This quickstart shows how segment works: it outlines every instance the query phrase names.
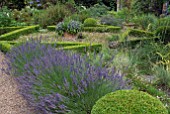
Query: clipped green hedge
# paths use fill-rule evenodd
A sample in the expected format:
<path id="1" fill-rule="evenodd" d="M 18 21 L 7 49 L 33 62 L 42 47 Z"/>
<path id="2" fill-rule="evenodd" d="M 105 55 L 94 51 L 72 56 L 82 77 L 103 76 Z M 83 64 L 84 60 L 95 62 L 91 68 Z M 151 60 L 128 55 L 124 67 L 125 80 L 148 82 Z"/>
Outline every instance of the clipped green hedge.
<path id="1" fill-rule="evenodd" d="M 54 46 L 58 48 L 61 47 L 71 46 L 82 45 L 87 45 L 91 43 L 78 42 L 51 42 L 53 43 L 49 42 L 51 43 L 46 42 L 42 42 L 42 44 L 45 44 Z"/>
<path id="2" fill-rule="evenodd" d="M 0 27 L 0 35 L 4 34 L 5 33 L 13 31 L 18 29 L 25 28 L 23 27 Z"/>
<path id="3" fill-rule="evenodd" d="M 143 30 L 135 29 L 131 29 L 129 32 L 129 36 L 142 37 L 153 37 L 154 35 L 154 33 L 145 31 Z"/>
<path id="4" fill-rule="evenodd" d="M 123 41 L 123 40 L 119 42 L 123 45 L 125 45 L 133 47 L 132 48 L 136 46 L 134 45 L 141 43 L 142 42 L 155 41 L 159 41 L 159 38 L 158 37 L 155 37 L 151 38 L 141 38 L 129 39 L 131 40 L 127 39 Z"/>
<path id="5" fill-rule="evenodd" d="M 119 32 L 121 29 L 121 27 L 114 26 L 102 25 L 96 25 L 96 27 L 84 27 L 83 26 L 82 31 L 89 32 Z M 56 26 L 49 26 L 46 28 L 50 31 L 56 31 Z"/>
<path id="6" fill-rule="evenodd" d="M 0 51 L 4 52 L 5 53 L 11 49 L 11 44 L 7 42 L 0 42 Z"/>
<path id="7" fill-rule="evenodd" d="M 8 41 L 17 39 L 20 35 L 28 34 L 36 31 L 40 28 L 39 27 L 38 25 L 36 26 L 30 26 L 16 30 L 2 35 L 0 36 L 0 40 L 4 40 Z"/>
<path id="8" fill-rule="evenodd" d="M 107 94 L 98 100 L 95 105 L 94 105 L 92 109 L 91 114 L 168 114 L 168 112 L 164 105 L 163 106 L 162 102 L 158 99 L 145 92 L 140 91 L 136 90 L 118 90 L 118 91 Z"/>
<path id="9" fill-rule="evenodd" d="M 80 52 L 84 52 L 91 51 L 99 52 L 101 50 L 102 46 L 101 44 L 92 44 L 86 43 L 88 44 L 79 45 L 67 46 L 59 48 L 56 49 L 70 50 L 72 50 Z"/>
<path id="10" fill-rule="evenodd" d="M 56 26 L 47 26 L 47 30 L 52 31 L 56 31 Z"/>
<path id="11" fill-rule="evenodd" d="M 106 26 L 104 27 L 85 27 L 84 26 L 83 31 L 90 32 L 119 32 L 121 29 L 121 27 L 111 26 Z"/>
<path id="12" fill-rule="evenodd" d="M 47 42 L 40 42 L 43 44 L 47 45 L 51 45 L 56 48 L 58 49 L 71 50 L 75 50 L 80 52 L 95 51 L 97 52 L 101 50 L 102 46 L 102 44 L 93 43 L 91 44 L 92 43 L 77 42 L 51 42 L 53 43 L 49 42 L 51 43 Z M 0 41 L 0 43 L 4 43 L 8 44 L 12 46 L 18 45 L 23 42 L 8 41 Z"/>

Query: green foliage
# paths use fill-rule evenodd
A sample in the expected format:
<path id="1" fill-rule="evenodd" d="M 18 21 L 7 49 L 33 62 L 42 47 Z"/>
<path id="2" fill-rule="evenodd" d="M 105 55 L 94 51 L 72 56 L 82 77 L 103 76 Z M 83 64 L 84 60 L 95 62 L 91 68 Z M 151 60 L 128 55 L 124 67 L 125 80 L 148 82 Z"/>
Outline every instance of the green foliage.
<path id="1" fill-rule="evenodd" d="M 83 25 L 84 23 L 84 27 L 96 27 L 97 25 L 97 20 L 93 18 L 88 18 L 84 21 Z"/>
<path id="2" fill-rule="evenodd" d="M 79 6 L 76 8 L 80 10 L 76 13 L 70 16 L 69 18 L 73 20 L 79 21 L 83 23 L 85 20 L 85 19 L 90 18 L 97 18 L 102 16 L 103 15 L 107 14 L 108 9 L 109 8 L 104 5 L 101 5 L 97 4 L 91 7 L 86 9 L 84 6 Z"/>
<path id="3" fill-rule="evenodd" d="M 102 5 L 98 4 L 96 4 L 93 6 L 86 10 L 89 10 L 91 17 L 95 17 L 93 18 L 99 17 L 108 13 L 106 12 L 109 11 L 109 8 L 103 4 Z"/>
<path id="4" fill-rule="evenodd" d="M 62 4 L 56 4 L 58 5 L 48 7 L 48 8 L 40 13 L 39 13 L 36 15 L 34 16 L 36 16 L 35 23 L 39 24 L 40 26 L 44 28 L 50 25 L 55 25 L 59 22 L 63 21 L 64 18 L 70 15 L 71 15 L 71 11 L 68 9 L 66 5 Z"/>
<path id="5" fill-rule="evenodd" d="M 118 11 L 110 11 L 108 12 L 109 14 L 114 16 L 114 17 L 118 19 L 122 19 L 124 21 L 130 21 L 131 17 L 130 14 L 130 10 L 128 8 L 124 8 Z"/>
<path id="6" fill-rule="evenodd" d="M 149 0 L 142 0 L 144 1 L 138 0 L 132 0 L 131 3 L 131 10 L 134 15 L 139 15 L 145 13 L 154 13 L 155 15 L 159 15 L 163 12 L 161 11 L 162 9 L 163 0 L 151 0 L 153 1 Z"/>
<path id="7" fill-rule="evenodd" d="M 169 51 L 170 45 L 165 45 L 163 49 L 165 51 L 155 53 L 160 57 L 159 61 L 156 62 L 154 68 L 153 66 L 153 71 L 156 76 L 157 76 L 158 80 L 157 83 L 158 81 L 158 85 L 161 85 L 166 87 L 170 87 L 170 58 L 169 54 L 170 55 Z"/>
<path id="8" fill-rule="evenodd" d="M 170 26 L 170 16 L 169 16 L 162 18 L 158 19 L 155 23 L 151 23 L 149 27 L 148 25 L 148 30 L 153 31 L 155 31 L 158 27 L 163 26 Z"/>
<path id="9" fill-rule="evenodd" d="M 163 65 L 157 65 L 159 66 L 155 66 L 153 69 L 153 71 L 156 77 L 158 78 L 157 83 L 159 85 L 165 86 L 166 87 L 170 87 L 170 73 L 169 69 L 165 68 L 167 67 Z M 167 64 L 170 65 L 170 63 Z"/>
<path id="10" fill-rule="evenodd" d="M 0 27 L 5 27 L 10 26 L 12 21 L 11 16 L 11 12 L 7 7 L 3 7 L 1 8 L 0 9 Z"/>
<path id="11" fill-rule="evenodd" d="M 14 9 L 12 12 L 12 18 L 15 19 L 16 22 L 19 22 L 16 24 L 20 23 L 24 23 L 28 25 L 29 25 L 33 24 L 34 18 L 34 16 L 38 16 L 35 14 L 37 14 L 42 11 L 39 10 L 34 8 L 32 8 L 28 6 L 26 7 L 21 10 Z"/>
<path id="12" fill-rule="evenodd" d="M 112 35 L 112 36 L 107 38 L 109 42 L 116 41 L 120 40 L 119 39 L 119 36 L 117 35 Z"/>
<path id="13" fill-rule="evenodd" d="M 159 98 L 164 105 L 165 105 L 169 112 L 170 108 L 169 106 L 170 102 L 170 99 L 169 99 L 167 94 L 163 91 L 159 89 L 158 89 L 154 86 L 149 83 L 147 83 L 136 77 L 128 75 L 128 76 L 132 81 L 132 85 L 134 85 L 134 89 L 138 89 L 137 90 L 146 92 L 155 97 Z M 161 70 L 159 68 L 159 71 L 155 71 L 158 72 Z M 156 70 L 155 67 L 154 70 Z"/>
<path id="14" fill-rule="evenodd" d="M 100 19 L 100 23 L 103 25 L 117 26 L 122 26 L 122 24 L 123 20 L 121 19 L 116 18 L 113 16 L 109 15 L 105 15 L 106 16 L 102 16 Z"/>
<path id="15" fill-rule="evenodd" d="M 93 114 L 113 114 L 111 113 L 120 114 L 137 114 L 135 113 L 141 114 L 145 114 L 143 113 L 150 114 L 168 114 L 168 112 L 162 103 L 156 98 L 155 98 L 147 93 L 135 90 L 120 90 L 115 92 L 107 94 L 97 101 L 93 108 L 91 112 Z"/>
<path id="16" fill-rule="evenodd" d="M 158 18 L 157 20 L 157 17 L 152 14 L 144 14 L 136 16 L 133 18 L 133 22 L 143 29 L 143 30 L 147 30 L 149 24 L 153 24 L 157 22 Z"/>
<path id="17" fill-rule="evenodd" d="M 68 23 L 67 28 L 67 32 L 71 34 L 76 34 L 81 31 L 82 27 L 82 24 L 81 23 L 77 21 L 72 20 Z"/>
<path id="18" fill-rule="evenodd" d="M 11 48 L 11 45 L 7 42 L 0 42 L 0 51 L 4 52 L 4 53 L 8 52 Z"/>
<path id="19" fill-rule="evenodd" d="M 166 16 L 168 17 L 161 18 L 159 19 L 157 27 L 158 26 L 170 26 L 170 16 Z"/>
<path id="20" fill-rule="evenodd" d="M 105 26 L 107 27 L 103 26 L 105 27 L 83 27 L 83 31 L 92 32 L 114 32 L 112 33 L 116 32 L 119 32 L 121 29 L 121 27 L 111 26 Z"/>
<path id="21" fill-rule="evenodd" d="M 84 11 L 81 11 L 70 16 L 69 18 L 71 18 L 73 20 L 79 21 L 83 23 L 85 20 L 86 19 L 92 17 L 90 15 L 90 11 L 86 10 L 82 10 Z"/>
<path id="22" fill-rule="evenodd" d="M 145 74 L 151 75 L 152 72 L 151 71 L 153 63 L 156 63 L 160 58 L 157 54 L 157 52 L 161 52 L 165 51 L 165 49 L 163 45 L 158 43 L 156 43 L 152 40 L 148 41 L 147 39 L 146 41 L 144 41 L 140 43 L 137 44 L 139 45 L 136 45 L 133 51 L 131 50 L 130 49 L 129 54 L 130 58 L 134 58 L 132 60 L 134 66 L 135 64 L 135 68 L 140 69 L 141 70 L 137 73 L 139 74 L 143 74 L 147 75 Z"/>
<path id="23" fill-rule="evenodd" d="M 63 35 L 65 31 L 66 32 L 67 32 L 74 35 L 75 34 L 76 34 L 81 31 L 82 27 L 82 24 L 80 22 L 72 20 L 66 20 L 63 22 L 59 22 L 57 25 L 56 30 L 59 35 Z"/>
<path id="24" fill-rule="evenodd" d="M 170 26 L 160 26 L 160 28 L 159 26 L 155 32 L 156 36 L 159 36 L 162 42 L 166 44 L 170 42 L 170 38 L 169 40 L 170 34 Z"/>
<path id="25" fill-rule="evenodd" d="M 7 41 L 17 39 L 20 35 L 27 34 L 34 32 L 38 30 L 39 26 L 30 26 L 23 28 L 7 33 L 0 36 L 0 40 L 9 40 Z"/>
<path id="26" fill-rule="evenodd" d="M 154 35 L 154 33 L 145 31 L 143 30 L 135 29 L 131 29 L 129 32 L 130 37 L 131 36 L 140 37 L 153 37 Z"/>
<path id="27" fill-rule="evenodd" d="M 133 76 L 129 78 L 132 80 L 132 84 L 134 87 L 132 88 L 139 90 L 139 91 L 143 91 L 146 92 L 155 97 L 159 96 L 160 97 L 165 95 L 165 93 L 161 91 L 160 91 L 155 87 L 151 85 L 148 83 L 147 83 L 136 77 Z"/>

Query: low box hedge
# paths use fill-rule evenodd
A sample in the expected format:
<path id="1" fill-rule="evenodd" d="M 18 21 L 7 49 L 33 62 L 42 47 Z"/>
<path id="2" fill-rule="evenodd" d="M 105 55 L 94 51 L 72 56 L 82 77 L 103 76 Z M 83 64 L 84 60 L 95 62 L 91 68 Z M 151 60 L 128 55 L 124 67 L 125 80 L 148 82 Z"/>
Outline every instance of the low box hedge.
<path id="1" fill-rule="evenodd" d="M 154 33 L 145 31 L 143 30 L 135 29 L 131 29 L 129 32 L 129 36 L 142 37 L 154 37 Z"/>
<path id="2" fill-rule="evenodd" d="M 56 31 L 56 26 L 47 26 L 47 30 L 52 31 Z"/>
<path id="3" fill-rule="evenodd" d="M 101 25 L 97 25 L 97 27 L 84 27 L 83 26 L 82 31 L 89 32 L 117 32 L 121 30 L 121 27 L 113 26 Z M 50 31 L 56 31 L 56 26 L 49 26 L 46 28 Z"/>
<path id="4" fill-rule="evenodd" d="M 5 33 L 13 31 L 18 29 L 25 28 L 23 27 L 0 27 L 0 35 L 4 34 Z"/>
<path id="5" fill-rule="evenodd" d="M 137 38 L 129 40 L 121 41 L 119 42 L 123 45 L 127 45 L 133 47 L 137 44 L 142 42 L 155 41 L 159 41 L 159 37 L 153 37 L 151 38 Z"/>
<path id="6" fill-rule="evenodd" d="M 54 47 L 58 49 L 71 50 L 75 50 L 81 52 L 91 51 L 95 51 L 97 52 L 101 50 L 102 46 L 102 44 L 93 43 L 91 44 L 92 43 L 77 42 L 51 42 L 53 43 L 46 42 L 42 42 L 42 44 L 48 45 L 52 45 Z M 11 46 L 16 45 L 18 45 L 23 42 L 8 41 L 0 41 L 1 44 L 9 44 Z"/>
<path id="7" fill-rule="evenodd" d="M 2 35 L 0 36 L 0 40 L 3 40 L 8 41 L 17 39 L 20 35 L 28 34 L 36 31 L 40 28 L 39 27 L 38 25 L 36 26 L 30 26 L 16 30 Z"/>
<path id="8" fill-rule="evenodd" d="M 101 50 L 102 46 L 101 44 L 83 44 L 85 45 L 80 45 L 68 46 L 60 48 L 56 48 L 59 49 L 68 50 L 72 50 L 80 52 L 84 52 L 91 51 L 99 52 Z"/>
<path id="9" fill-rule="evenodd" d="M 84 26 L 83 31 L 90 32 L 119 32 L 121 29 L 121 27 L 111 26 L 106 26 L 104 27 L 85 27 Z"/>
<path id="10" fill-rule="evenodd" d="M 46 42 L 42 42 L 42 44 L 45 44 L 54 46 L 58 48 L 61 47 L 71 46 L 82 45 L 87 45 L 91 43 L 78 42 L 51 42 L 53 43 L 49 42 L 51 43 Z"/>

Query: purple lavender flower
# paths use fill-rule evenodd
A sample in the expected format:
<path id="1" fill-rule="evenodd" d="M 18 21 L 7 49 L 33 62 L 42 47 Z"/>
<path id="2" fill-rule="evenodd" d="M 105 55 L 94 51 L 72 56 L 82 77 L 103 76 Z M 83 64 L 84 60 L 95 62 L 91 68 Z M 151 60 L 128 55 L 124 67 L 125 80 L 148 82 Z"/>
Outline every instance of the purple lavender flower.
<path id="1" fill-rule="evenodd" d="M 114 69 L 110 70 L 105 67 L 93 65 L 87 56 L 83 56 L 79 54 L 65 51 L 61 50 L 56 50 L 49 46 L 40 45 L 40 42 L 29 42 L 19 46 L 8 53 L 7 56 L 10 64 L 12 65 L 8 65 L 17 71 L 16 75 L 20 75 L 16 79 L 19 85 L 20 89 L 20 93 L 27 99 L 30 106 L 35 107 L 39 114 L 53 114 L 58 113 L 62 114 L 69 113 L 73 113 L 77 114 L 82 113 L 89 113 L 92 107 L 99 98 L 108 93 L 121 89 L 125 89 L 129 88 L 125 80 L 122 75 L 115 73 Z"/>
<path id="2" fill-rule="evenodd" d="M 32 4 L 35 2 L 31 1 L 28 3 L 32 5 Z"/>
<path id="3" fill-rule="evenodd" d="M 40 4 L 37 4 L 38 7 L 42 5 L 43 4 L 38 3 Z"/>

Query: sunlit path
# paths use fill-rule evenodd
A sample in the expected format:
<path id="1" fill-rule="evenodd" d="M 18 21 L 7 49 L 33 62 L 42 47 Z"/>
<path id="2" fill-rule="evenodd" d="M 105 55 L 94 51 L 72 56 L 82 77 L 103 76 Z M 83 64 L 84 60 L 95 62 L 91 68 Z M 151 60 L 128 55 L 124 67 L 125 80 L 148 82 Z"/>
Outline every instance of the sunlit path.
<path id="1" fill-rule="evenodd" d="M 18 94 L 17 85 L 13 78 L 9 76 L 4 74 L 0 71 L 0 113 L 3 114 L 32 114 L 26 104 L 26 102 L 22 97 L 22 96 Z M 4 56 L 0 51 L 0 62 L 1 63 L 4 58 Z M 0 68 L 5 67 L 4 65 L 0 64 L 0 66 Z"/>

